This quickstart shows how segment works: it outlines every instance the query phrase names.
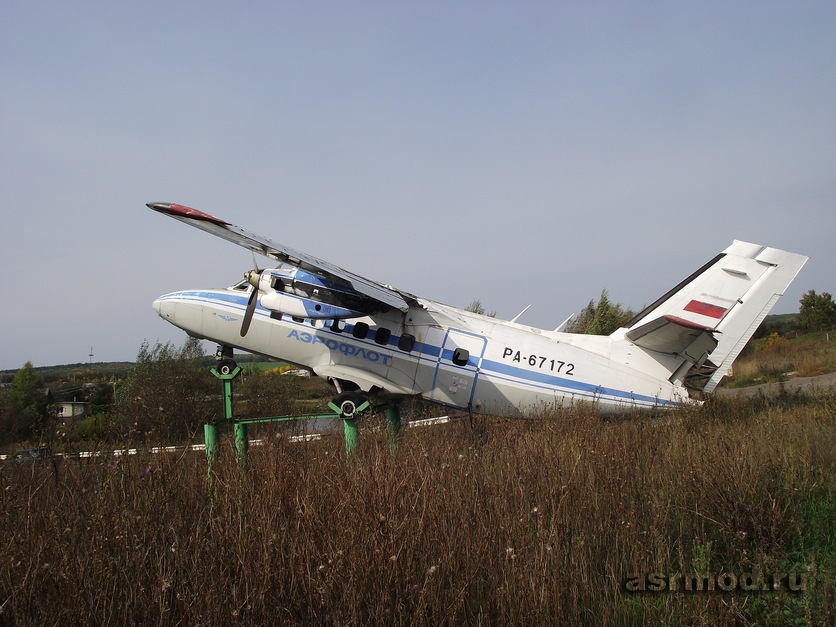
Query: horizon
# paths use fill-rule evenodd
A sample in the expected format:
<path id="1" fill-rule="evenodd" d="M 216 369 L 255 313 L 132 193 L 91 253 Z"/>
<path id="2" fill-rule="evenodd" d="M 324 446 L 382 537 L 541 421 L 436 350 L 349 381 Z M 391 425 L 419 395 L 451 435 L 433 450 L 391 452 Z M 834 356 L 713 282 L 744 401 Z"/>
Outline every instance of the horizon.
<path id="1" fill-rule="evenodd" d="M 32 363 L 33 370 L 55 368 L 86 367 L 110 364 L 135 364 L 136 360 L 128 360 L 71 362 L 59 364 L 39 365 Z M 263 362 L 290 363 L 279 359 L 242 351 L 235 353 L 237 361 L 243 364 L 253 362 Z M 204 350 L 204 359 L 214 359 L 214 343 L 207 340 L 201 340 Z M 769 313 L 761 324 L 762 325 L 771 319 L 794 316 L 798 316 L 799 312 L 776 313 Z M 0 374 L 14 373 L 32 360 L 28 360 L 16 368 L 0 369 Z M 177 347 L 182 345 L 167 339 Z M 206 350 L 209 345 L 213 346 L 212 350 Z M 185 335 L 184 343 L 189 338 Z"/>
<path id="2" fill-rule="evenodd" d="M 667 4 L 582 3 L 374 3 L 257 3 L 244 8 L 228 3 L 117 3 L 83 6 L 47 0 L 39 3 L 9 2 L 0 21 L 0 71 L 5 89 L 0 106 L 0 204 L 5 214 L 0 236 L 1 288 L 6 297 L 0 366 L 85 360 L 91 346 L 105 362 L 133 359 L 142 340 L 183 342 L 183 333 L 157 317 L 150 303 L 167 292 L 232 285 L 254 264 L 250 253 L 159 215 L 144 206 L 149 202 L 174 202 L 196 208 L 370 279 L 459 308 L 476 299 L 507 320 L 531 304 L 521 323 L 550 330 L 607 289 L 612 301 L 634 308 L 650 302 L 738 239 L 807 255 L 810 260 L 773 312 L 795 310 L 806 291 L 836 293 L 836 211 L 836 3 L 798 2 Z"/>

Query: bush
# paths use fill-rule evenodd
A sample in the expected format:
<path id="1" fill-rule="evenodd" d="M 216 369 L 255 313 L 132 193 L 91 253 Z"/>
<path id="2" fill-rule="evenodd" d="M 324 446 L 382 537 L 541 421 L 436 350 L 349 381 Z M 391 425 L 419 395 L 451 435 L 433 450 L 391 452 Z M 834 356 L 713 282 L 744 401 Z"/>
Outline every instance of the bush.
<path id="1" fill-rule="evenodd" d="M 147 341 L 142 344 L 135 365 L 129 372 L 125 381 L 117 390 L 114 421 L 124 436 L 148 436 L 152 434 L 159 440 L 192 438 L 207 420 L 218 418 L 222 409 L 218 391 L 218 382 L 209 373 L 202 348 L 198 340 L 190 337 L 179 350 L 170 342 L 163 344 L 158 342 L 151 348 Z"/>

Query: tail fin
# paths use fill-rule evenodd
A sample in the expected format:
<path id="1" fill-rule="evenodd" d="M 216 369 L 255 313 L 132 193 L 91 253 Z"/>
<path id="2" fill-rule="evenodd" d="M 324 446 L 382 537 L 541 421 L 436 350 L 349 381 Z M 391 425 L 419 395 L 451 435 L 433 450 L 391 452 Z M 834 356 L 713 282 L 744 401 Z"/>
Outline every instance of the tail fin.
<path id="1" fill-rule="evenodd" d="M 702 391 L 711 392 L 727 372 L 735 359 L 779 298 L 797 275 L 808 258 L 802 255 L 735 240 L 728 248 L 630 320 L 625 327 L 617 332 L 644 349 L 682 357 L 684 363 L 671 378 L 683 377 L 691 366 L 702 366 L 707 380 Z"/>

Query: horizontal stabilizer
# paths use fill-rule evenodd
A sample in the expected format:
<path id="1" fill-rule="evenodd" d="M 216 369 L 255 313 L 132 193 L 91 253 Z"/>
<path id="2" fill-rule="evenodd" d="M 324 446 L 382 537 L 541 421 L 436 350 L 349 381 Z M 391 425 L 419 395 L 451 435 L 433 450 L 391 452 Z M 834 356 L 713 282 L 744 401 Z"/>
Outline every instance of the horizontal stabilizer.
<path id="1" fill-rule="evenodd" d="M 714 336 L 715 330 L 711 328 L 671 315 L 665 315 L 631 330 L 626 333 L 626 337 L 638 346 L 649 350 L 672 355 L 678 355 L 694 363 L 699 364 L 716 348 L 718 341 Z"/>

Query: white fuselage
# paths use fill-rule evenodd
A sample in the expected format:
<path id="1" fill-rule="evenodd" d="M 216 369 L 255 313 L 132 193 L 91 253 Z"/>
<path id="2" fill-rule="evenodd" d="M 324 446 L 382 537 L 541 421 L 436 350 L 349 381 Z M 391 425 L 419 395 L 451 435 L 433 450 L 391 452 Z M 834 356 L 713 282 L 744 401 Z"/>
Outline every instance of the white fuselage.
<path id="1" fill-rule="evenodd" d="M 160 316 L 195 337 L 211 340 L 219 344 L 297 364 L 325 378 L 351 382 L 365 392 L 397 396 L 416 396 L 448 406 L 484 413 L 513 416 L 531 415 L 556 406 L 566 406 L 585 401 L 594 403 L 602 413 L 634 408 L 645 409 L 676 405 L 689 399 L 684 387 L 668 380 L 674 358 L 638 350 L 630 342 L 606 337 L 552 332 L 503 321 L 421 299 L 405 313 L 394 310 L 369 317 L 333 322 L 280 315 L 258 305 L 246 338 L 239 335 L 249 290 L 233 288 L 177 292 L 160 297 L 153 303 Z"/>

